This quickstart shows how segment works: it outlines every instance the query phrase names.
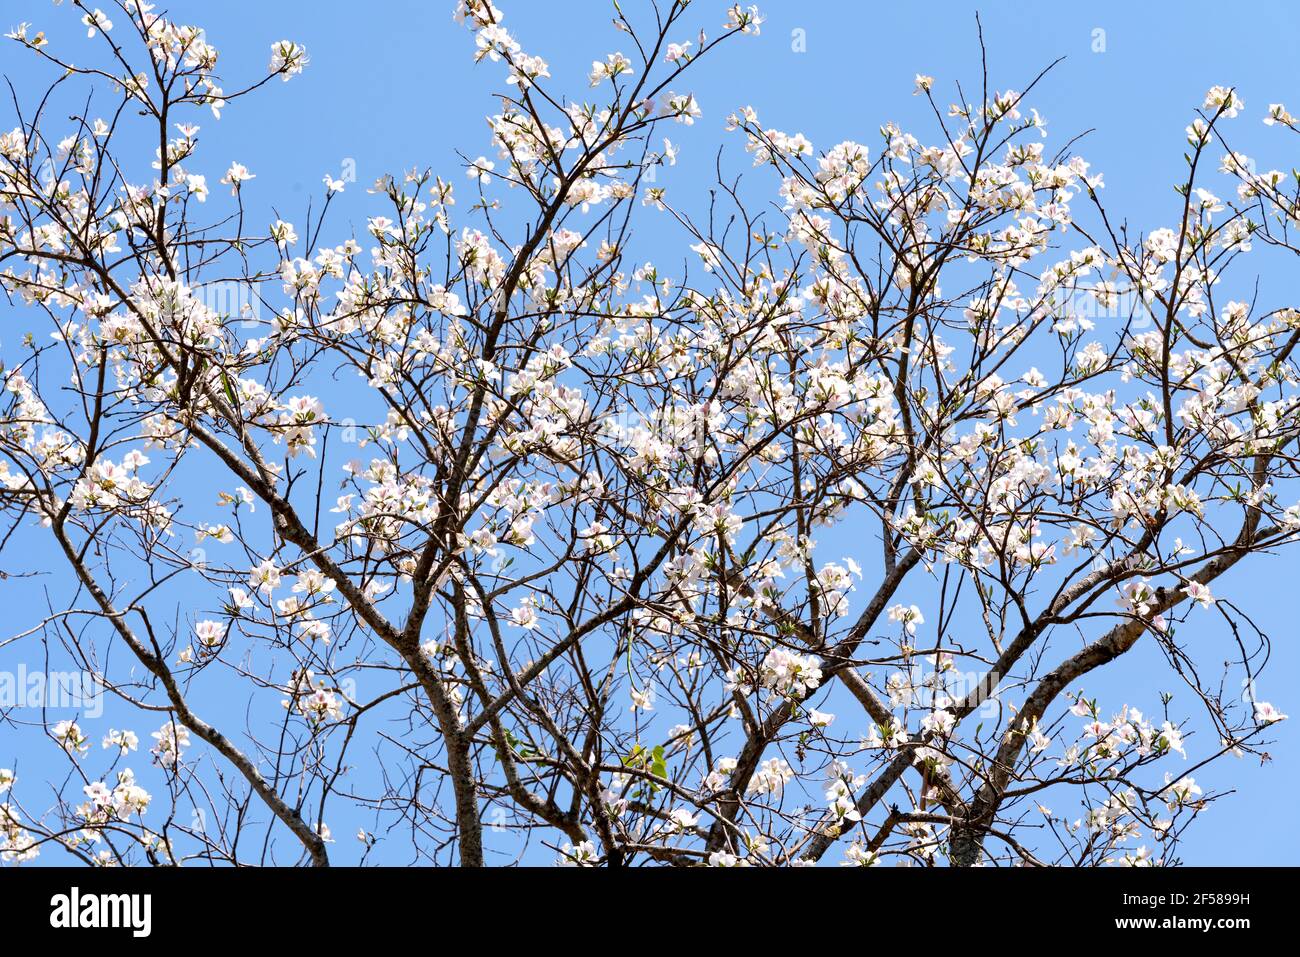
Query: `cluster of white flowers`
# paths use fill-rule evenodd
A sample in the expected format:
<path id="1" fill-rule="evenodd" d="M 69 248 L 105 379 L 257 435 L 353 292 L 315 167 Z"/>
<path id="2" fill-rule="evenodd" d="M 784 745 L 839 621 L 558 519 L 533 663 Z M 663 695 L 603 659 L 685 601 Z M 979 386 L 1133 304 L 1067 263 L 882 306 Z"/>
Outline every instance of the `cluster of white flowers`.
<path id="1" fill-rule="evenodd" d="M 110 788 L 102 781 L 93 782 L 83 788 L 88 801 L 77 808 L 77 815 L 89 826 L 102 825 L 112 820 L 126 820 L 133 815 L 143 815 L 151 800 L 150 794 L 136 783 L 134 774 L 129 768 L 118 772 L 115 786 Z M 93 830 L 85 833 L 93 839 L 98 839 L 99 833 Z"/>
<path id="2" fill-rule="evenodd" d="M 760 686 L 784 697 L 802 698 L 819 686 L 823 677 L 819 662 L 813 656 L 803 656 L 780 647 L 769 650 L 759 669 Z"/>
<path id="3" fill-rule="evenodd" d="M 308 669 L 295 670 L 285 691 L 290 696 L 281 702 L 283 707 L 294 710 L 313 725 L 339 720 L 343 713 L 343 704 L 336 692 L 327 686 L 326 681 Z"/>
<path id="4" fill-rule="evenodd" d="M 165 769 L 175 769 L 183 756 L 184 749 L 190 745 L 190 734 L 187 728 L 173 721 L 169 721 L 150 735 L 155 739 L 155 744 L 151 749 L 156 764 Z"/>

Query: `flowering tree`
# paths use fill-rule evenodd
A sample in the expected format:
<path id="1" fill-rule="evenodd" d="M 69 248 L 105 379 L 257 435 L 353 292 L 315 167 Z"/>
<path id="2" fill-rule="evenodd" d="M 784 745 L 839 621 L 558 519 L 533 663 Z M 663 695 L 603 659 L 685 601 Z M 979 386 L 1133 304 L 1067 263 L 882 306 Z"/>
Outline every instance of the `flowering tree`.
<path id="1" fill-rule="evenodd" d="M 723 178 L 707 211 L 661 184 L 678 151 L 665 134 L 702 116 L 686 76 L 718 47 L 761 28 L 757 9 L 673 0 L 613 11 L 622 49 L 592 63 L 589 90 L 573 100 L 551 88 L 547 62 L 522 50 L 489 0 L 463 0 L 455 14 L 474 34 L 476 58 L 505 79 L 490 125 L 495 156 L 467 162 L 472 197 L 427 170 L 381 179 L 363 235 L 350 235 L 327 216 L 342 183 L 326 176 L 324 201 L 298 225 L 267 214 L 252 171 L 235 161 L 220 177 L 202 157 L 198 121 L 309 62 L 299 44 L 275 42 L 266 75 L 227 91 L 203 30 L 166 20 L 142 0 L 118 0 L 107 13 L 72 0 L 90 46 L 68 57 L 23 23 L 8 38 L 58 77 L 45 96 L 15 96 L 16 126 L 0 135 L 0 284 L 13 302 L 0 372 L 0 489 L 5 543 L 51 556 L 51 611 L 4 642 L 75 662 L 118 709 L 103 738 L 81 718 L 40 724 L 68 771 L 48 782 L 0 769 L 0 856 L 22 862 L 52 848 L 89 863 L 331 862 L 330 817 L 364 817 L 361 858 L 386 841 L 409 860 L 477 865 L 520 858 L 529 842 L 577 864 L 1173 863 L 1184 828 L 1213 801 L 1192 774 L 1210 760 L 1257 751 L 1281 713 L 1252 690 L 1268 642 L 1214 585 L 1228 569 L 1296 539 L 1300 510 L 1283 495 L 1294 484 L 1300 311 L 1224 294 L 1244 253 L 1297 254 L 1298 180 L 1231 151 L 1223 129 L 1244 107 L 1232 89 L 1213 88 L 1187 130 L 1187 172 L 1166 227 L 1135 236 L 1101 204 L 1102 179 L 1066 144 L 1053 155 L 1027 93 L 980 88 L 943 107 L 929 76 L 915 80 L 935 119 L 925 141 L 894 126 L 820 151 L 741 108 L 726 123 L 761 170 L 745 187 Z M 1162 655 L 1182 693 L 1103 702 L 1085 692 L 1140 646 Z M 630 257 L 633 216 L 666 217 L 700 265 L 675 273 Z M 68 122 L 46 108 L 50 97 L 77 83 L 85 109 Z M 1218 644 L 1198 657 L 1180 635 L 1192 615 Z M 40 314 L 49 329 L 18 342 L 13 324 Z M 1280 104 L 1265 122 L 1300 131 Z"/>

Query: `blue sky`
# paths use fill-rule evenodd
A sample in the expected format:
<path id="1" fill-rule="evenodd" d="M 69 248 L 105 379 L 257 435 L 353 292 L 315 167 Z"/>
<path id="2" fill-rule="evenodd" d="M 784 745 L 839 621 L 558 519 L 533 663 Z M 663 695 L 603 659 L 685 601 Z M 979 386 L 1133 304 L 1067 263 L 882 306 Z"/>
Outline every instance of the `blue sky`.
<path id="1" fill-rule="evenodd" d="M 175 0 L 164 5 L 176 19 L 205 26 L 227 77 L 260 75 L 274 40 L 291 39 L 306 45 L 312 61 L 304 75 L 231 105 L 221 122 L 203 118 L 202 155 L 211 188 L 232 159 L 258 175 L 244 193 L 248 205 L 294 219 L 321 190 L 321 177 L 354 168 L 358 182 L 336 201 L 335 234 L 362 224 L 374 200 L 361 189 L 386 172 L 430 166 L 464 190 L 456 155 L 490 153 L 484 118 L 502 78 L 498 65 L 472 65 L 473 36 L 451 21 L 452 0 L 273 2 Z M 1048 62 L 1066 57 L 1038 89 L 1031 102 L 1049 121 L 1050 145 L 1092 129 L 1079 150 L 1105 178 L 1106 207 L 1140 231 L 1171 224 L 1177 199 L 1171 187 L 1183 173 L 1184 129 L 1211 84 L 1235 85 L 1248 108 L 1232 129 L 1240 148 L 1269 165 L 1289 168 L 1282 140 L 1258 122 L 1270 102 L 1300 103 L 1300 6 L 1262 2 L 1226 11 L 1222 3 L 1128 4 L 984 4 L 981 11 L 993 86 L 1020 89 Z M 951 83 L 978 84 L 977 4 L 823 2 L 769 2 L 761 37 L 724 48 L 691 84 L 706 114 L 692 129 L 673 128 L 683 156 L 659 181 L 677 198 L 699 194 L 713 181 L 715 154 L 725 142 L 724 168 L 739 174 L 751 169 L 739 143 L 721 129 L 727 112 L 751 104 L 766 123 L 789 132 L 802 131 L 820 148 L 847 139 L 870 141 L 879 125 L 892 119 L 905 129 L 924 127 L 923 102 L 911 96 L 914 73 L 932 74 L 942 103 L 956 98 Z M 1300 862 L 1300 835 L 1291 812 L 1300 778 L 1300 750 L 1291 727 L 1282 725 L 1267 768 L 1249 759 L 1196 775 L 1209 784 L 1239 788 L 1191 829 L 1183 857 L 1204 864 L 1292 864 Z M 618 47 L 606 0 L 498 1 L 523 48 L 550 61 L 553 87 L 583 95 L 590 60 Z M 1275 644 L 1259 696 L 1300 715 L 1295 685 L 1300 659 L 1292 601 L 1295 553 L 1240 568 L 1214 589 L 1245 608 Z M 5 0 L 2 27 L 29 19 L 58 43 L 85 34 L 69 9 L 53 10 L 47 0 Z M 42 611 L 41 584 L 0 583 L 14 631 Z M 1125 684 L 1165 687 L 1167 667 L 1149 647 L 1126 659 Z M 0 69 L 23 92 L 48 75 L 8 43 L 0 49 Z M 1194 616 L 1183 636 L 1204 644 L 1211 661 L 1223 636 L 1215 616 Z M 680 259 L 687 243 L 665 226 L 653 226 L 648 238 L 670 242 L 661 259 Z M 3 555 L 3 570 L 38 569 L 46 557 L 38 551 Z M 0 767 L 22 752 L 0 727 Z M 1260 288 L 1275 298 L 1288 294 L 1275 279 Z M 8 322 L 0 325 L 0 343 L 15 338 Z M 12 667 L 14 651 L 0 651 L 0 666 Z M 342 841 L 356 829 L 331 823 Z"/>

